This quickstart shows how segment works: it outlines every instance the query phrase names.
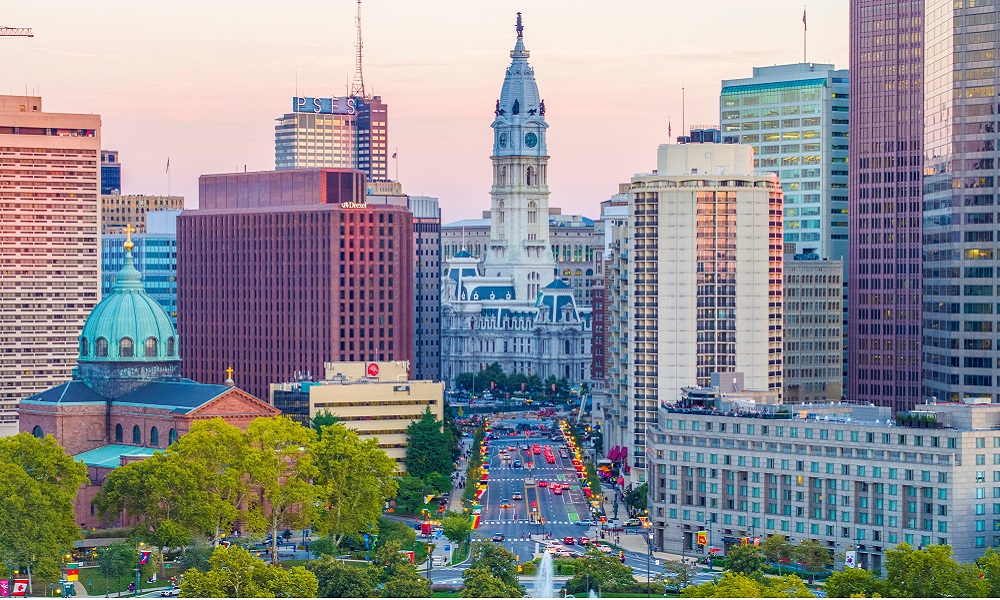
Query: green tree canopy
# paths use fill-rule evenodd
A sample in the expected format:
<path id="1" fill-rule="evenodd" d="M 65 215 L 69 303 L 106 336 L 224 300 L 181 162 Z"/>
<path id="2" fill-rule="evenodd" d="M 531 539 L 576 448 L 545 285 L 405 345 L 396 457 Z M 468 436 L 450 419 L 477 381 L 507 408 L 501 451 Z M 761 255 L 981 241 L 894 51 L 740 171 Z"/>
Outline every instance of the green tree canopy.
<path id="1" fill-rule="evenodd" d="M 635 583 L 632 569 L 621 562 L 617 556 L 605 554 L 591 548 L 584 558 L 577 559 L 574 563 L 574 577 L 565 583 L 565 588 L 568 593 L 577 594 L 586 594 L 588 589 L 595 590 L 609 591 Z"/>
<path id="2" fill-rule="evenodd" d="M 752 545 L 736 545 L 731 547 L 727 550 L 726 557 L 726 569 L 731 572 L 751 577 L 759 578 L 763 575 L 764 559 L 759 547 Z"/>
<path id="3" fill-rule="evenodd" d="M 434 472 L 449 477 L 454 472 L 454 463 L 452 457 L 452 450 L 456 441 L 452 436 L 451 432 L 443 427 L 443 422 L 435 417 L 428 407 L 420 419 L 410 424 L 407 429 L 407 444 L 405 458 L 407 470 L 410 475 L 426 480 L 427 476 Z"/>
<path id="4" fill-rule="evenodd" d="M 515 555 L 507 549 L 489 542 L 477 542 L 473 549 L 473 557 L 470 567 L 463 572 L 463 588 L 461 593 L 462 597 L 522 597 L 525 589 L 519 585 L 517 577 L 517 561 Z"/>
<path id="5" fill-rule="evenodd" d="M 886 574 L 886 592 L 892 597 L 987 597 L 991 583 L 984 577 L 981 580 L 979 568 L 972 564 L 961 564 L 953 559 L 951 546 L 930 545 L 920 551 L 904 543 L 885 552 Z"/>
<path id="6" fill-rule="evenodd" d="M 833 558 L 828 547 L 824 544 L 816 540 L 808 539 L 795 546 L 793 553 L 794 558 L 800 562 L 805 570 L 811 573 L 817 573 L 823 571 L 832 564 Z"/>
<path id="7" fill-rule="evenodd" d="M 310 426 L 316 431 L 319 438 L 321 439 L 323 434 L 323 428 L 329 426 L 334 425 L 340 422 L 340 418 L 329 411 L 325 409 L 320 411 L 311 419 Z"/>
<path id="8" fill-rule="evenodd" d="M 249 480 L 259 493 L 248 513 L 248 523 L 254 531 L 268 531 L 271 536 L 271 559 L 273 564 L 278 564 L 278 537 L 286 529 L 307 524 L 314 508 L 315 491 L 311 482 L 317 475 L 314 452 L 316 432 L 284 416 L 255 419 L 247 429 L 249 444 L 246 464 Z"/>
<path id="9" fill-rule="evenodd" d="M 669 560 L 664 562 L 663 567 L 663 572 L 657 577 L 657 581 L 662 582 L 665 586 L 679 590 L 688 586 L 692 576 L 695 572 L 695 568 L 688 564 L 679 560 Z"/>
<path id="10" fill-rule="evenodd" d="M 842 571 L 834 573 L 825 580 L 824 589 L 829 598 L 871 597 L 884 596 L 883 582 L 879 581 L 871 572 L 860 568 L 846 568 Z"/>
<path id="11" fill-rule="evenodd" d="M 717 582 L 711 582 L 686 588 L 681 593 L 682 597 L 748 598 L 797 597 L 815 597 L 808 590 L 802 580 L 793 575 L 775 578 L 764 578 L 758 579 L 727 570 Z"/>
<path id="12" fill-rule="evenodd" d="M 397 505 L 403 508 L 407 512 L 414 513 L 424 505 L 425 496 L 429 494 L 430 488 L 426 484 L 423 479 L 410 475 L 405 475 L 399 479 L 396 499 Z"/>
<path id="13" fill-rule="evenodd" d="M 373 530 L 382 513 L 385 502 L 396 495 L 398 484 L 394 476 L 397 468 L 395 461 L 380 447 L 377 439 L 361 440 L 356 432 L 338 423 L 323 427 L 315 447 L 317 473 L 314 482 L 317 499 L 322 503 L 314 522 L 314 529 L 322 535 L 329 535 L 338 547 L 345 535 Z"/>
<path id="14" fill-rule="evenodd" d="M 356 566 L 328 558 L 314 563 L 310 567 L 318 581 L 318 597 L 335 598 L 362 598 L 379 597 L 378 591 L 377 570 L 367 566 Z"/>
<path id="15" fill-rule="evenodd" d="M 647 504 L 648 482 L 636 487 L 625 496 L 625 503 L 634 510 L 641 510 L 647 508 Z"/>
<path id="16" fill-rule="evenodd" d="M 773 534 L 764 539 L 760 546 L 760 551 L 767 561 L 773 564 L 778 565 L 779 569 L 784 561 L 792 557 L 794 550 L 793 546 L 786 536 L 779 534 Z"/>
<path id="17" fill-rule="evenodd" d="M 462 542 L 468 539 L 472 529 L 470 518 L 466 515 L 452 511 L 448 511 L 443 515 L 442 522 L 442 526 L 445 537 L 454 543 Z"/>
<path id="18" fill-rule="evenodd" d="M 98 549 L 97 556 L 97 563 L 102 573 L 106 575 L 109 580 L 116 580 L 120 590 L 122 578 L 130 575 L 137 562 L 138 550 L 134 545 L 123 542 L 116 542 Z"/>
<path id="19" fill-rule="evenodd" d="M 988 548 L 981 558 L 976 561 L 976 566 L 983 572 L 985 581 L 989 584 L 988 596 L 995 598 L 1000 597 L 1000 554 L 993 548 Z"/>
<path id="20" fill-rule="evenodd" d="M 41 577 L 58 578 L 63 551 L 72 547 L 74 541 L 83 537 L 75 521 L 74 503 L 80 486 L 87 481 L 86 466 L 73 460 L 50 434 L 41 440 L 27 433 L 0 439 L 0 518 L 0 562 L 28 567 Z"/>
<path id="21" fill-rule="evenodd" d="M 181 595 L 185 597 L 220 597 L 241 598 L 264 597 L 316 597 L 318 589 L 317 577 L 300 565 L 287 570 L 277 565 L 269 565 L 264 561 L 251 555 L 246 549 L 236 546 L 216 548 L 209 560 L 210 569 L 203 573 L 193 569 L 186 571 L 181 586 Z"/>

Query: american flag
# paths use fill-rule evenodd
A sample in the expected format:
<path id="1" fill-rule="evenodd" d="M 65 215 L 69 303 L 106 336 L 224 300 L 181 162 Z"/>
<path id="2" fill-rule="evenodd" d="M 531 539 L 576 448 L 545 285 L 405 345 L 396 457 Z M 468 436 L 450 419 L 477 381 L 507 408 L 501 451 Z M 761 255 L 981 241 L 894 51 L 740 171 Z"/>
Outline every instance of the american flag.
<path id="1" fill-rule="evenodd" d="M 808 30 L 807 29 L 806 8 L 804 7 L 803 13 L 802 20 L 804 26 L 804 30 Z"/>

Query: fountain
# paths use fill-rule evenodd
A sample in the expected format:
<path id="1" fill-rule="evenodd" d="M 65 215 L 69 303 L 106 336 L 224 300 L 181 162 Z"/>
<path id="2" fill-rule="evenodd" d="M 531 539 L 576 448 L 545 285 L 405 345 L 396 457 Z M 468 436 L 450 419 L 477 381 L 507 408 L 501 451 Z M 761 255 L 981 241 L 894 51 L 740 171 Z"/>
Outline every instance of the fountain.
<path id="1" fill-rule="evenodd" d="M 591 598 L 597 598 L 599 597 L 595 591 L 591 589 L 589 592 L 588 597 Z"/>
<path id="2" fill-rule="evenodd" d="M 554 579 L 554 564 L 553 555 L 549 552 L 545 552 L 542 557 L 539 567 L 534 590 L 532 596 L 536 598 L 555 598 Z"/>

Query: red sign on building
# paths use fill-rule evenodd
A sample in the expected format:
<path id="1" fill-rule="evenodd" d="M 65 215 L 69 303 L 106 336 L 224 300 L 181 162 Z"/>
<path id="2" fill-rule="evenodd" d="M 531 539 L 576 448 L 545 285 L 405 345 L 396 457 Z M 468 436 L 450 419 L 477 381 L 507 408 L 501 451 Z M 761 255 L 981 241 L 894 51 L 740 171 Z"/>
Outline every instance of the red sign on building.
<path id="1" fill-rule="evenodd" d="M 380 370 L 378 363 L 369 363 L 367 366 L 367 377 L 372 378 L 378 377 Z"/>

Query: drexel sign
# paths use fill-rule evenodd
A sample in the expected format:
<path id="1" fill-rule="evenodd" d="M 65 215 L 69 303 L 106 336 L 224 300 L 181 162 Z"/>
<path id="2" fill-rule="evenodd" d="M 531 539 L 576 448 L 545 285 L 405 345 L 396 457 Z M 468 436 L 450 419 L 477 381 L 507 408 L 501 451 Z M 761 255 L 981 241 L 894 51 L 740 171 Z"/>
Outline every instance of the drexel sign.
<path id="1" fill-rule="evenodd" d="M 341 114 L 352 115 L 356 114 L 356 103 L 354 98 L 347 97 L 327 98 L 297 97 L 293 97 L 293 111 L 299 113 L 332 114 Z"/>
<path id="2" fill-rule="evenodd" d="M 364 202 L 342 202 L 340 206 L 344 209 L 363 209 L 367 208 L 367 204 Z"/>

